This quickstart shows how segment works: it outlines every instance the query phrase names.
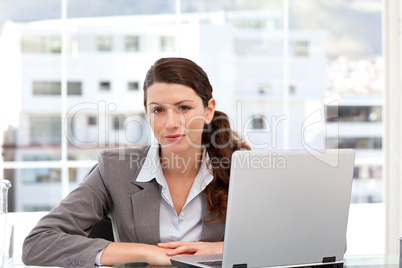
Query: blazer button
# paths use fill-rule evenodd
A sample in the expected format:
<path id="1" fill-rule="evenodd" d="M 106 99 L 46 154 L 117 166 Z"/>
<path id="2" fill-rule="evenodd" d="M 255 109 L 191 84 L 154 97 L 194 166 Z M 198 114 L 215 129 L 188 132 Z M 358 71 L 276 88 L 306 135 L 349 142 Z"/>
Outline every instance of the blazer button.
<path id="1" fill-rule="evenodd" d="M 73 267 L 74 266 L 77 266 L 78 264 L 78 260 L 76 259 L 75 258 L 72 262 Z"/>
<path id="2" fill-rule="evenodd" d="M 69 259 L 67 259 L 65 263 L 67 267 L 68 266 L 71 266 L 72 265 L 72 261 Z"/>
<path id="3" fill-rule="evenodd" d="M 81 259 L 81 261 L 80 259 L 78 264 L 81 266 L 83 266 L 85 264 L 85 260 Z"/>

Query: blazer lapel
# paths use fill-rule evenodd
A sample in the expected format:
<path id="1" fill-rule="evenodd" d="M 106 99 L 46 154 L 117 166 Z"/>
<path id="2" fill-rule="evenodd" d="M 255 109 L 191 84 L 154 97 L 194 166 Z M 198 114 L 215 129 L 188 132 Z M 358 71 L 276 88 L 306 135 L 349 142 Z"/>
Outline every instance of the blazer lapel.
<path id="1" fill-rule="evenodd" d="M 159 186 L 155 179 L 154 179 L 149 182 L 132 182 L 138 186 L 141 190 L 131 196 L 131 200 L 132 204 L 134 219 L 134 224 L 138 241 L 139 243 L 156 244 L 160 241 L 160 228 L 159 224 L 160 198 L 161 198 Z"/>

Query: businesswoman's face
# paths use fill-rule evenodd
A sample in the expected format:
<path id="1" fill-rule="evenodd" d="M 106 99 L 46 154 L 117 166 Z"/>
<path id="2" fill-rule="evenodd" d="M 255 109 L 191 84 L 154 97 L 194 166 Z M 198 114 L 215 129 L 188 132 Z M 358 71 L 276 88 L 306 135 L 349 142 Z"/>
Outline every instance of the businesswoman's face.
<path id="1" fill-rule="evenodd" d="M 202 132 L 205 124 L 210 123 L 213 117 L 215 106 L 215 101 L 212 97 L 208 102 L 208 106 L 204 107 L 202 100 L 193 89 L 187 86 L 179 84 L 155 83 L 148 88 L 147 93 L 146 113 L 152 130 L 156 138 L 163 148 L 171 152 L 179 153 L 191 150 L 199 150 L 201 145 L 202 137 Z"/>

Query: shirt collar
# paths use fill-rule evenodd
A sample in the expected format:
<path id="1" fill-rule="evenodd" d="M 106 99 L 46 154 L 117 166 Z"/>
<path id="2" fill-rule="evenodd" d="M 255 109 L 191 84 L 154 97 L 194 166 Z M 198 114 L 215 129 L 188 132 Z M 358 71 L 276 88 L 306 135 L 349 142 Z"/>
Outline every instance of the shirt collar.
<path id="1" fill-rule="evenodd" d="M 140 172 L 137 177 L 136 182 L 148 182 L 154 179 L 164 188 L 168 188 L 160 163 L 159 149 L 159 145 L 154 145 L 150 147 Z M 200 169 L 194 181 L 192 189 L 197 191 L 201 191 L 205 189 L 208 184 L 212 181 L 213 177 L 210 164 L 206 164 L 209 162 L 209 157 L 208 152 L 204 151 L 202 162 Z"/>
<path id="2" fill-rule="evenodd" d="M 136 181 L 139 182 L 148 182 L 155 178 L 159 177 L 161 171 L 159 153 L 159 146 L 157 145 L 152 145 L 148 151 L 147 155 L 144 161 L 140 172 L 137 177 Z"/>

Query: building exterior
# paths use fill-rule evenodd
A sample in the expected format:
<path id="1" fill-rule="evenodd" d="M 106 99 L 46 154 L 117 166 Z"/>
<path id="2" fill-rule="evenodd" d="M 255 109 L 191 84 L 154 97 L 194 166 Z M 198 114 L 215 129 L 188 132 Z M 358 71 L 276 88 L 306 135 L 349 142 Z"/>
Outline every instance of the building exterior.
<path id="1" fill-rule="evenodd" d="M 6 56 L 12 64 L 9 70 L 10 76 L 0 78 L 0 86 L 14 92 L 21 92 L 15 97 L 20 104 L 18 128 L 10 130 L 7 135 L 8 155 L 15 161 L 45 161 L 61 159 L 61 141 L 64 134 L 68 139 L 68 159 L 83 161 L 94 161 L 101 150 L 118 147 L 137 146 L 154 142 L 147 126 L 143 105 L 142 86 L 146 72 L 155 60 L 162 57 L 178 56 L 190 58 L 200 64 L 209 75 L 218 104 L 217 109 L 226 112 L 232 121 L 234 127 L 254 149 L 310 148 L 323 149 L 327 141 L 332 142 L 337 136 L 337 132 L 328 129 L 325 110 L 325 33 L 318 31 L 290 31 L 288 84 L 284 84 L 283 37 L 280 24 L 281 16 L 276 13 L 219 12 L 202 14 L 183 14 L 180 21 L 173 15 L 162 15 L 68 19 L 66 24 L 59 20 L 41 21 L 25 23 L 8 22 L 3 26 L 1 41 L 3 45 L 13 47 Z M 36 168 L 32 169 L 16 169 L 14 175 L 14 211 L 49 210 L 60 201 L 60 168 Z M 74 189 L 89 170 L 89 166 L 85 168 L 70 168 L 70 189 Z M 358 138 L 361 130 L 356 122 L 342 129 L 339 121 L 339 140 L 352 136 Z M 65 75 L 67 95 L 66 103 L 68 112 L 65 118 L 61 117 L 63 73 Z M 365 121 L 373 130 L 378 137 L 378 125 Z M 61 132 L 62 119 L 67 124 L 66 134 Z M 62 53 L 63 35 L 66 41 L 65 58 Z M 289 101 L 284 105 L 284 87 Z M 380 151 L 374 146 L 375 158 Z M 1 94 L 8 94 L 2 89 Z"/>

